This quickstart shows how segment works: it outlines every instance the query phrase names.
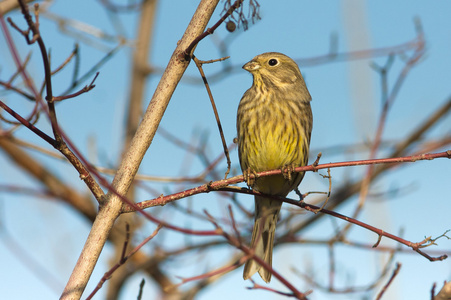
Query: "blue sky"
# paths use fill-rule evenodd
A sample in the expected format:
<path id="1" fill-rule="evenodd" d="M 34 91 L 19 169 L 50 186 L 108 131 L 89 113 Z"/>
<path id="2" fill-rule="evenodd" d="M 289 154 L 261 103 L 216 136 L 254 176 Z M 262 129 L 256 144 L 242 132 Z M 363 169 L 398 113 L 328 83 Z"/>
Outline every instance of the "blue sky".
<path id="1" fill-rule="evenodd" d="M 230 33 L 221 25 L 213 37 L 203 40 L 194 53 L 200 59 L 209 60 L 222 56 L 215 46 L 215 41 L 228 39 L 229 63 L 235 67 L 234 72 L 211 84 L 227 142 L 231 142 L 235 136 L 235 117 L 239 99 L 252 82 L 251 76 L 239 67 L 256 55 L 268 51 L 278 51 L 300 60 L 323 55 L 329 52 L 331 35 L 338 38 L 338 53 L 393 46 L 412 40 L 415 36 L 414 16 L 420 18 L 425 34 L 427 52 L 422 62 L 409 74 L 389 114 L 383 138 L 388 141 L 401 140 L 450 96 L 451 38 L 450 2 L 400 1 L 262 1 L 260 1 L 261 20 L 250 26 L 249 30 Z M 0 264 L 5 271 L 0 274 L 0 289 L 6 299 L 56 299 L 71 271 L 89 231 L 89 223 L 66 206 L 51 200 L 29 196 L 0 193 L 2 226 L 27 250 L 27 255 L 39 261 L 55 277 L 53 289 L 23 264 L 27 263 L 13 254 L 5 234 L 0 245 Z M 300 66 L 313 99 L 314 127 L 311 144 L 312 156 L 322 151 L 322 163 L 367 158 L 367 153 L 337 153 L 326 150 L 334 146 L 367 142 L 373 138 L 381 106 L 380 76 L 370 67 L 370 63 L 385 64 L 387 57 L 334 63 Z M 449 160 L 420 162 L 392 170 L 376 182 L 371 191 L 383 195 L 369 200 L 360 220 L 395 234 L 403 230 L 403 238 L 416 242 L 429 235 L 438 236 L 451 227 L 450 218 L 451 169 Z M 115 57 L 103 66 L 93 91 L 58 105 L 58 116 L 61 125 L 79 148 L 93 163 L 105 166 L 115 166 L 118 162 L 124 131 L 126 103 L 130 79 L 128 58 L 132 49 L 124 47 Z M 207 152 L 212 159 L 220 154 L 222 149 L 206 91 L 201 85 L 182 80 L 169 105 L 160 126 L 187 142 L 198 140 L 200 134 L 207 132 L 209 137 Z M 443 281 L 450 279 L 450 260 L 432 263 L 417 254 L 398 254 L 394 260 L 403 264 L 401 271 L 384 299 L 412 299 L 427 298 L 434 281 L 440 287 Z M 161 1 L 158 6 L 151 60 L 152 65 L 164 68 L 197 6 L 197 1 Z M 196 175 L 203 170 L 202 164 L 157 134 L 143 162 L 139 173 L 162 176 Z M 306 272 L 310 267 L 318 278 L 326 279 L 329 265 L 325 246 L 299 245 L 279 247 L 274 254 L 274 268 L 282 272 L 303 290 L 312 288 L 291 272 L 290 266 Z M 388 255 L 339 246 L 336 255 L 339 267 L 337 284 L 366 284 L 376 277 Z M 82 0 L 55 3 L 49 11 L 72 18 L 114 34 L 115 30 L 98 2 Z M 247 290 L 251 283 L 242 281 L 241 269 L 227 275 L 216 285 L 200 294 L 197 299 L 225 299 L 236 298 L 283 299 L 269 292 Z M 54 23 L 43 17 L 41 28 L 55 64 L 64 60 L 73 47 L 73 39 L 59 32 Z M 202 256 L 194 256 L 195 263 L 181 262 L 182 268 L 173 270 L 174 276 L 191 277 L 219 266 L 230 254 L 230 248 L 222 247 L 214 257 L 208 256 L 208 265 L 201 263 Z M 0 151 L 0 183 L 35 187 L 36 183 L 12 165 Z M 183 200 L 200 212 L 205 209 L 219 217 L 224 217 L 227 203 L 214 193 Z M 72 182 L 81 192 L 86 190 L 75 171 L 65 163 L 34 153 L 66 182 Z M 303 238 L 332 237 L 335 223 L 343 225 L 341 221 L 326 218 L 304 233 Z M 86 71 L 105 54 L 101 51 L 81 41 L 81 72 Z M 350 178 L 359 178 L 364 174 L 365 166 L 331 170 L 335 188 Z M 3 37 L 0 41 L 0 77 L 3 81 L 14 71 Z M 158 213 L 178 225 L 209 228 L 207 223 L 179 218 L 173 210 L 162 208 Z M 300 187 L 301 191 L 327 190 L 327 183 L 316 174 L 308 173 Z M 112 250 L 107 245 L 87 289 L 89 293 L 107 269 L 106 265 Z M 350 234 L 350 240 L 371 244 L 376 241 L 377 235 L 355 227 Z M 0 99 L 24 115 L 31 108 L 19 98 L 1 93 Z M 128 13 L 121 16 L 121 25 L 127 38 L 133 41 L 136 15 Z M 127 284 L 120 299 L 135 298 L 142 274 L 137 274 Z M 363 292 L 350 296 L 330 295 L 314 287 L 311 299 L 362 299 Z M 438 138 L 450 133 L 451 121 L 449 117 L 435 127 L 427 137 Z M 38 52 L 34 48 L 33 59 L 29 71 L 38 83 L 42 78 Z M 147 183 L 151 187 L 164 194 L 193 186 L 188 184 L 177 186 Z M 65 90 L 71 72 L 65 72 L 54 79 L 55 94 Z M 391 88 L 403 64 L 398 56 L 387 79 Z M 48 148 L 44 143 L 23 128 L 16 132 L 19 137 Z M 159 78 L 157 74 L 149 79 L 145 104 L 149 102 Z M 354 211 L 358 199 L 354 199 L 336 211 L 349 215 Z M 222 70 L 221 62 L 203 67 L 207 77 Z M 152 283 L 147 279 L 144 299 L 157 299 Z M 23 58 L 30 50 L 16 33 L 15 38 Z M 236 152 L 231 152 L 232 172 L 240 173 Z M 450 250 L 450 241 L 442 239 L 434 249 Z M 166 231 L 166 240 L 177 242 L 183 236 Z M 253 205 L 253 199 L 240 194 L 239 199 L 250 209 Z M 198 76 L 198 70 L 191 64 L 184 76 Z M 43 130 L 50 132 L 46 121 L 44 117 L 37 125 Z M 152 197 L 142 189 L 137 196 L 141 201 Z M 24 24 L 18 12 L 11 15 L 18 24 Z M 221 10 L 220 5 L 210 23 L 215 23 Z M 284 289 L 274 279 L 270 287 Z M 399 189 L 399 193 L 392 194 L 382 193 L 391 189 Z M 224 161 L 219 167 L 222 173 L 226 166 Z M 383 240 L 384 245 L 393 245 L 391 241 Z M 96 299 L 104 298 L 102 290 Z M 148 234 L 155 228 L 150 223 Z"/>

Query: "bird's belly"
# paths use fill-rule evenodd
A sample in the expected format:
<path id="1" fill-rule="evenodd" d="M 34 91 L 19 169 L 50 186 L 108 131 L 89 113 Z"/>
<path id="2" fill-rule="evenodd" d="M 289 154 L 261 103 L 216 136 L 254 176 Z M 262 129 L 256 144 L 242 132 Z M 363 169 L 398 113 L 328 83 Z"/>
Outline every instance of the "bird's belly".
<path id="1" fill-rule="evenodd" d="M 292 164 L 299 165 L 302 160 L 298 154 L 302 152 L 299 146 L 299 137 L 296 137 L 292 131 L 287 129 L 286 127 L 280 128 L 277 125 L 267 124 L 263 127 L 270 127 L 265 130 L 265 128 L 260 128 L 260 136 L 250 134 L 248 141 L 252 146 L 248 147 L 254 151 L 248 158 L 249 167 L 253 170 L 257 172 L 281 168 Z M 252 132 L 257 132 L 257 130 Z"/>
<path id="2" fill-rule="evenodd" d="M 279 128 L 271 124 L 264 124 L 270 128 L 260 128 L 260 132 L 264 132 L 264 134 L 251 136 L 257 131 L 251 131 L 247 141 L 248 145 L 244 148 L 253 149 L 250 151 L 244 151 L 248 155 L 245 159 L 248 168 L 252 171 L 259 172 L 283 168 L 287 166 L 300 166 L 303 160 L 301 156 L 302 150 L 299 141 L 299 137 L 295 136 L 294 132 L 284 127 Z M 284 196 L 298 184 L 298 174 L 294 174 L 291 182 L 281 175 L 276 175 L 257 179 L 253 188 L 263 193 Z"/>

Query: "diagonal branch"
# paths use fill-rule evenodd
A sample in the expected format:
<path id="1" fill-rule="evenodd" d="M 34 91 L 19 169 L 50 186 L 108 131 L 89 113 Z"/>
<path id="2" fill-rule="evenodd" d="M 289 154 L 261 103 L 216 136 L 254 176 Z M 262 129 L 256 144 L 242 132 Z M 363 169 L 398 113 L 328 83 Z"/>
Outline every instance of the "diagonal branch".
<path id="1" fill-rule="evenodd" d="M 155 135 L 156 131 L 174 91 L 190 61 L 180 60 L 180 55 L 193 40 L 203 32 L 219 1 L 202 0 L 197 9 L 188 27 L 174 52 L 150 102 L 143 119 L 135 134 L 113 181 L 112 186 L 117 193 L 110 192 L 106 197 L 104 205 L 102 205 L 80 256 L 63 293 L 60 299 L 79 299 L 83 293 L 116 218 L 120 215 L 122 207 L 122 199 L 116 195 L 126 195 L 143 158 Z"/>

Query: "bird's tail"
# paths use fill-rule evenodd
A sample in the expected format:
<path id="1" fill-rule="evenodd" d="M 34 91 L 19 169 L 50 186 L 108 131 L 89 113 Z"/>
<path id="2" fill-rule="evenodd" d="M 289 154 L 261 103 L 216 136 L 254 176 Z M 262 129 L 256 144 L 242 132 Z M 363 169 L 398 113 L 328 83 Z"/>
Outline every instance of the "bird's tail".
<path id="1" fill-rule="evenodd" d="M 264 197 L 255 196 L 255 222 L 252 235 L 251 246 L 256 256 L 260 258 L 270 266 L 272 266 L 272 255 L 275 230 L 282 202 Z M 270 282 L 272 273 L 263 267 L 254 260 L 250 259 L 246 263 L 244 268 L 243 277 L 245 280 L 249 278 L 258 271 L 262 279 L 266 282 Z"/>

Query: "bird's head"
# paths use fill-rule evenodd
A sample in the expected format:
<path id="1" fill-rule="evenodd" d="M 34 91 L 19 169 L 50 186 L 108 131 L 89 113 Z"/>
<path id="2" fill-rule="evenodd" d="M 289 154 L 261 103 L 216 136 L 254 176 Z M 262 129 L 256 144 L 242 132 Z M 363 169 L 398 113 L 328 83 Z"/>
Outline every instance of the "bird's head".
<path id="1" fill-rule="evenodd" d="M 254 86 L 258 88 L 286 90 L 287 89 L 294 89 L 298 92 L 308 92 L 303 78 L 296 62 L 289 57 L 281 53 L 275 52 L 268 52 L 256 56 L 242 67 L 244 69 L 252 74 L 254 79 Z"/>

